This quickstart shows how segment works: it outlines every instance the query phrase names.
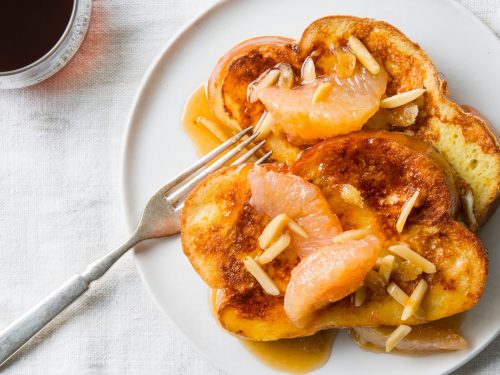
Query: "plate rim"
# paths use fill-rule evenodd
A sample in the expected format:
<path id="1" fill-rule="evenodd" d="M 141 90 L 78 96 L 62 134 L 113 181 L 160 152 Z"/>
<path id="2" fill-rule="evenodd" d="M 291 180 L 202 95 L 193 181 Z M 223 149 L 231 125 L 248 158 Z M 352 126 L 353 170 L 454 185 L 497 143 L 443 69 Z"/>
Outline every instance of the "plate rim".
<path id="1" fill-rule="evenodd" d="M 205 17 L 215 11 L 226 3 L 234 0 L 211 0 L 213 1 L 199 11 L 178 29 L 165 43 L 149 64 L 142 76 L 133 98 L 131 108 L 127 116 L 126 128 L 122 138 L 120 152 L 120 202 L 122 214 L 129 235 L 133 233 L 137 224 L 133 220 L 128 209 L 128 195 L 126 191 L 127 157 L 131 142 L 135 117 L 143 99 L 142 96 L 150 83 L 155 71 L 164 57 L 186 33 Z M 182 338 L 186 342 L 203 358 L 218 370 L 222 371 L 214 360 L 201 349 L 198 344 L 185 334 L 177 325 L 166 311 L 162 307 L 157 297 L 153 292 L 150 285 L 147 281 L 142 268 L 137 257 L 135 247 L 133 249 L 133 259 L 135 267 L 138 273 L 143 287 L 151 299 L 156 308 Z"/>
<path id="2" fill-rule="evenodd" d="M 139 108 L 144 99 L 143 95 L 151 83 L 155 72 L 160 66 L 161 61 L 180 40 L 195 27 L 197 23 L 227 4 L 237 0 L 214 0 L 199 11 L 181 26 L 164 44 L 145 70 L 133 96 L 132 103 L 126 119 L 126 127 L 122 139 L 120 150 L 120 201 L 121 209 L 129 235 L 135 228 L 136 224 L 131 217 L 126 186 L 127 170 L 127 157 L 132 141 L 131 137 Z M 223 371 L 213 359 L 209 356 L 189 337 L 182 331 L 162 307 L 157 297 L 153 292 L 150 285 L 145 276 L 144 271 L 139 261 L 134 248 L 133 255 L 134 263 L 140 277 L 141 282 L 156 307 L 180 336 L 204 358 L 218 370 Z M 468 17 L 479 27 L 485 31 L 493 38 L 500 42 L 497 36 L 492 29 L 470 10 L 456 0 L 441 0 L 456 8 L 459 12 Z M 442 374 L 446 375 L 462 367 L 473 359 L 495 340 L 500 334 L 500 328 L 491 337 Z"/>

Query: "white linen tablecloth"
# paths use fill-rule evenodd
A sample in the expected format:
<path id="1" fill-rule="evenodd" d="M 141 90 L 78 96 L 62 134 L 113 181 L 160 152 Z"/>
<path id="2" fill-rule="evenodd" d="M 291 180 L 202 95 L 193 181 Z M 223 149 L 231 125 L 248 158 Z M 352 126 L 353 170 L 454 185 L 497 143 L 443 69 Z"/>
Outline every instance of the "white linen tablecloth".
<path id="1" fill-rule="evenodd" d="M 127 236 L 119 196 L 120 151 L 127 118 L 133 98 L 146 68 L 170 36 L 195 14 L 207 5 L 207 0 L 129 0 L 125 1 L 95 0 L 89 34 L 78 54 L 63 70 L 47 81 L 32 88 L 0 92 L 0 327 L 14 319 L 72 275 L 83 270 L 90 261 L 120 243 Z M 4 368 L 4 374 L 222 374 L 184 341 L 155 306 L 142 285 L 133 263 L 132 254 L 128 254 L 79 301 L 68 309 L 28 345 Z M 500 374 L 500 338 L 456 374 Z M 471 10 L 500 36 L 500 0 L 458 0 Z"/>

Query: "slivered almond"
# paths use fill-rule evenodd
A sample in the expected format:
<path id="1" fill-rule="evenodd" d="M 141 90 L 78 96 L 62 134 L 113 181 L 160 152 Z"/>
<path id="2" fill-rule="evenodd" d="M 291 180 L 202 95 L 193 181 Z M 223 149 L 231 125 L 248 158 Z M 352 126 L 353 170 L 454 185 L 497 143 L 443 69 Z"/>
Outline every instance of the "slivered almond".
<path id="1" fill-rule="evenodd" d="M 306 232 L 297 222 L 290 218 L 289 219 L 287 223 L 288 228 L 293 232 L 305 238 L 308 238 L 308 234 Z"/>
<path id="2" fill-rule="evenodd" d="M 393 282 L 389 283 L 386 290 L 389 295 L 394 298 L 397 302 L 403 306 L 405 305 L 409 298 L 409 297 L 398 285 Z"/>
<path id="3" fill-rule="evenodd" d="M 388 248 L 389 251 L 412 263 L 414 265 L 422 269 L 425 273 L 431 274 L 436 272 L 436 266 L 431 262 L 413 250 L 406 244 L 401 243 L 399 244 L 393 245 Z"/>
<path id="4" fill-rule="evenodd" d="M 401 318 L 404 322 L 406 320 L 416 313 L 419 308 L 428 289 L 428 283 L 423 279 L 419 281 L 419 282 L 406 302 L 404 308 Z"/>
<path id="5" fill-rule="evenodd" d="M 341 198 L 346 202 L 354 205 L 363 209 L 365 205 L 363 197 L 361 195 L 360 191 L 354 186 L 350 184 L 343 184 L 341 189 L 340 192 Z"/>
<path id="6" fill-rule="evenodd" d="M 280 70 L 280 75 L 277 83 L 277 87 L 284 89 L 290 89 L 293 87 L 294 81 L 294 75 L 293 70 L 289 64 L 286 64 L 282 63 L 278 65 L 279 72 Z"/>
<path id="7" fill-rule="evenodd" d="M 225 131 L 216 123 L 213 121 L 205 117 L 201 116 L 199 116 L 196 120 L 196 122 L 202 125 L 206 128 L 217 138 L 223 142 L 230 138 L 229 137 Z"/>
<path id="8" fill-rule="evenodd" d="M 383 279 L 386 284 L 387 284 L 389 280 L 394 267 L 395 256 L 391 255 L 387 255 L 382 258 L 382 259 L 379 270 L 379 273 Z"/>
<path id="9" fill-rule="evenodd" d="M 315 65 L 313 60 L 309 55 L 304 61 L 304 62 L 301 69 L 301 81 L 304 85 L 304 83 L 309 83 L 313 82 L 316 78 L 316 72 Z"/>
<path id="10" fill-rule="evenodd" d="M 271 132 L 275 121 L 274 120 L 273 116 L 269 113 L 265 111 L 264 111 L 255 127 L 254 133 L 255 132 L 259 132 L 259 137 L 258 135 L 257 140 L 265 139 Z"/>
<path id="11" fill-rule="evenodd" d="M 260 90 L 267 87 L 273 86 L 277 82 L 281 72 L 277 69 L 272 69 L 263 76 L 258 78 L 257 80 L 249 84 L 247 91 L 247 100 L 251 103 L 256 103 L 259 99 Z"/>
<path id="12" fill-rule="evenodd" d="M 412 329 L 410 326 L 406 325 L 401 325 L 395 329 L 387 338 L 385 346 L 386 352 L 389 352 L 395 347 L 410 333 Z"/>
<path id="13" fill-rule="evenodd" d="M 317 103 L 321 101 L 327 96 L 330 91 L 332 87 L 332 83 L 330 82 L 321 82 L 317 87 L 313 95 L 312 102 L 313 103 Z"/>
<path id="14" fill-rule="evenodd" d="M 256 258 L 256 261 L 261 264 L 265 264 L 270 262 L 276 258 L 281 252 L 287 248 L 290 244 L 291 239 L 289 234 L 286 233 L 281 235 L 278 239 L 267 248 L 265 249 L 263 253 Z"/>
<path id="15" fill-rule="evenodd" d="M 402 232 L 407 219 L 419 195 L 419 190 L 417 189 L 413 195 L 407 200 L 403 206 L 400 214 L 397 220 L 396 225 L 396 230 L 400 233 Z"/>
<path id="16" fill-rule="evenodd" d="M 280 294 L 279 290 L 267 273 L 266 273 L 254 259 L 250 257 L 246 257 L 243 261 L 246 268 L 250 274 L 252 274 L 263 289 L 268 295 L 276 296 Z"/>
<path id="17" fill-rule="evenodd" d="M 396 284 L 394 282 L 390 282 L 392 283 L 389 283 L 386 289 L 387 293 L 393 298 L 401 305 L 404 307 L 406 302 L 407 302 L 410 297 Z M 417 319 L 425 320 L 425 313 L 422 308 L 421 308 L 417 310 L 415 314 L 414 314 Z"/>
<path id="18" fill-rule="evenodd" d="M 474 213 L 474 199 L 473 194 L 471 190 L 467 190 L 466 194 L 464 196 L 465 210 L 469 223 L 472 227 L 476 227 L 477 225 L 477 220 Z"/>
<path id="19" fill-rule="evenodd" d="M 369 234 L 371 234 L 371 230 L 367 229 L 354 229 L 356 230 L 351 230 L 345 231 L 337 235 L 332 239 L 333 243 L 343 243 L 352 240 L 358 240 L 362 238 L 363 238 Z"/>
<path id="20" fill-rule="evenodd" d="M 380 108 L 395 108 L 401 106 L 410 102 L 416 99 L 422 95 L 427 90 L 420 88 L 397 94 L 393 96 L 382 99 L 380 103 Z"/>
<path id="21" fill-rule="evenodd" d="M 286 214 L 282 213 L 273 218 L 264 229 L 262 233 L 259 238 L 259 245 L 261 249 L 265 249 L 270 246 L 272 242 L 274 242 L 277 238 L 282 232 L 284 228 L 287 224 L 289 220 L 289 218 Z"/>
<path id="22" fill-rule="evenodd" d="M 366 47 L 358 38 L 354 36 L 350 36 L 348 41 L 348 45 L 351 50 L 363 66 L 371 73 L 375 75 L 380 72 L 380 65 L 375 59 L 370 52 Z"/>
<path id="23" fill-rule="evenodd" d="M 354 306 L 357 307 L 361 306 L 364 302 L 366 300 L 367 294 L 367 290 L 366 286 L 362 286 L 357 290 L 356 291 L 354 295 Z"/>

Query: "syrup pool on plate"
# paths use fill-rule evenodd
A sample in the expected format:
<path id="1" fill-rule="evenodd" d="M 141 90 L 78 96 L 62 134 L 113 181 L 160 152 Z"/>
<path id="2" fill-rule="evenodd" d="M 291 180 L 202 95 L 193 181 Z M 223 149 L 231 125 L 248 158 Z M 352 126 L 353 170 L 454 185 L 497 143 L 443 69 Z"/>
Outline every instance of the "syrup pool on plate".
<path id="1" fill-rule="evenodd" d="M 205 87 L 203 84 L 193 92 L 186 102 L 182 118 L 182 125 L 185 132 L 191 140 L 199 156 L 203 156 L 237 133 L 237 131 L 232 131 L 228 129 L 217 120 L 211 109 L 206 94 Z M 256 143 L 251 143 L 246 149 L 237 154 L 233 160 L 242 155 L 251 147 Z M 264 153 L 260 150 L 256 152 L 256 156 L 261 157 Z M 254 155 L 247 161 L 252 162 L 257 159 Z"/>
<path id="2" fill-rule="evenodd" d="M 326 363 L 330 357 L 334 340 L 336 335 L 336 330 L 326 330 L 319 332 L 312 336 L 263 342 L 261 341 L 254 341 L 241 338 L 239 340 L 242 345 L 262 363 L 271 368 L 289 373 L 300 374 L 306 373 L 322 367 Z M 216 318 L 216 306 L 217 294 L 216 290 L 212 290 L 210 294 L 210 309 Z"/>
<path id="3" fill-rule="evenodd" d="M 217 120 L 213 114 L 207 99 L 204 85 L 202 85 L 192 93 L 186 103 L 182 120 L 184 130 L 191 140 L 200 156 L 207 153 L 222 143 L 215 135 L 199 122 L 200 117 L 212 122 L 217 123 Z"/>
<path id="4" fill-rule="evenodd" d="M 319 332 L 312 336 L 289 339 L 283 339 L 275 341 L 263 342 L 239 339 L 243 346 L 258 359 L 267 366 L 274 369 L 291 373 L 306 373 L 322 367 L 328 360 L 330 356 L 333 342 L 336 334 L 336 330 L 326 330 Z"/>

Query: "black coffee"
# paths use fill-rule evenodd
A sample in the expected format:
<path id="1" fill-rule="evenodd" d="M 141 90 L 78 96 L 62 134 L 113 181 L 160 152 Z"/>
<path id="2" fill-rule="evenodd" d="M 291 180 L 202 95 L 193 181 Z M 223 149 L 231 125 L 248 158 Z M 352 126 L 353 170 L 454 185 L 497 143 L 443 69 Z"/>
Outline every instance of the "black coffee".
<path id="1" fill-rule="evenodd" d="M 38 60 L 55 46 L 63 34 L 70 20 L 74 4 L 74 0 L 0 0 L 0 72 L 15 70 L 28 65 Z"/>

